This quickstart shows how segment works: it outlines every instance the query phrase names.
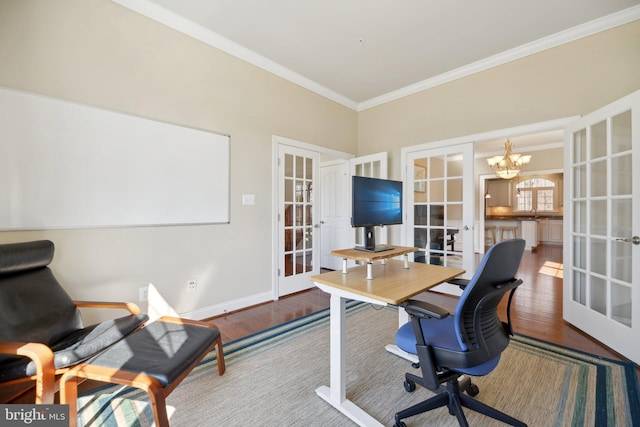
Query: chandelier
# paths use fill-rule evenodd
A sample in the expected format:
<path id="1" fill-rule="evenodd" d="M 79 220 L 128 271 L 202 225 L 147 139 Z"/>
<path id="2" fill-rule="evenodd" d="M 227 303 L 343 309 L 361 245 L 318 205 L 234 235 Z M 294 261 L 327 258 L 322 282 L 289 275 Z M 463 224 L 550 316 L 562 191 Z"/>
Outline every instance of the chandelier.
<path id="1" fill-rule="evenodd" d="M 515 154 L 512 152 L 510 139 L 505 142 L 505 154 L 491 157 L 487 159 L 487 163 L 495 172 L 498 177 L 505 179 L 511 179 L 520 174 L 523 165 L 528 164 L 532 156 L 528 155 Z"/>

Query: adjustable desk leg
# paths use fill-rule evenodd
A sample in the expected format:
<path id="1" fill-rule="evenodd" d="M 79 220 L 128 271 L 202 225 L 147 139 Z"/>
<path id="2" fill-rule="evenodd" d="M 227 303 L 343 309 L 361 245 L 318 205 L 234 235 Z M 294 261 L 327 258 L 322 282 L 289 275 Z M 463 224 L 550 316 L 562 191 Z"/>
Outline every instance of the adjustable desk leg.
<path id="1" fill-rule="evenodd" d="M 360 426 L 369 427 L 383 427 L 383 425 L 365 411 L 346 398 L 346 299 L 338 295 L 332 293 L 330 299 L 330 387 L 322 386 L 316 389 L 316 393 L 322 398 Z"/>

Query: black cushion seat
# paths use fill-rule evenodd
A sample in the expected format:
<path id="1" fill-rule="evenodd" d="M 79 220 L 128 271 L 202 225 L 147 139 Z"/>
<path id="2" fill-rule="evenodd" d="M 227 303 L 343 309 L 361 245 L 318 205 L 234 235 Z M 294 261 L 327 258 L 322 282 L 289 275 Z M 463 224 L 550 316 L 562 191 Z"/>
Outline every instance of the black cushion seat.
<path id="1" fill-rule="evenodd" d="M 149 317 L 144 313 L 132 314 L 85 327 L 76 302 L 71 298 L 57 280 L 48 265 L 53 261 L 55 246 L 50 240 L 36 241 L 0 245 L 0 342 L 23 342 L 40 343 L 49 347 L 54 352 L 54 364 L 56 371 L 76 365 L 118 341 L 144 324 Z M 0 358 L 0 382 L 6 382 L 37 375 L 36 363 L 29 358 L 2 354 Z"/>
<path id="2" fill-rule="evenodd" d="M 162 321 L 160 318 L 132 334 L 85 362 L 89 365 L 137 373 L 144 373 L 156 379 L 164 387 L 172 383 L 183 373 L 185 368 L 193 363 L 220 338 L 220 330 L 193 325 Z"/>
<path id="3" fill-rule="evenodd" d="M 54 363 L 56 370 L 76 365 L 120 340 L 141 326 L 149 317 L 145 314 L 125 316 L 73 331 L 70 335 L 50 346 L 54 353 Z M 36 362 L 26 358 L 13 356 L 1 356 L 1 360 L 5 363 L 0 363 L 0 381 L 2 382 L 24 377 L 36 375 Z"/>

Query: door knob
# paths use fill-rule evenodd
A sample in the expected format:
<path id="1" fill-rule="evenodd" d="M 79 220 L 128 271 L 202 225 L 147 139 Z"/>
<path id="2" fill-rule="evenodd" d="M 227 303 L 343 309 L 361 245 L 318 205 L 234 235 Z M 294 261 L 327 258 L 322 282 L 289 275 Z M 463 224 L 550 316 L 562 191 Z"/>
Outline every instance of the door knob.
<path id="1" fill-rule="evenodd" d="M 640 245 L 640 237 L 638 236 L 633 236 L 631 239 L 627 238 L 616 238 L 616 241 L 631 243 L 632 243 L 635 245 Z"/>

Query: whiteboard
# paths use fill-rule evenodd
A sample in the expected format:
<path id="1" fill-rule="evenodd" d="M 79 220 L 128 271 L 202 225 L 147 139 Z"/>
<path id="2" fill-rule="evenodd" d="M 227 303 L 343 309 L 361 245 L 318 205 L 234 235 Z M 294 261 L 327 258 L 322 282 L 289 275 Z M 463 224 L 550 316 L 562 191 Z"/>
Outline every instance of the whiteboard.
<path id="1" fill-rule="evenodd" d="M 176 125 L 0 87 L 0 230 L 10 230 L 222 223 L 229 223 L 230 136 Z"/>

